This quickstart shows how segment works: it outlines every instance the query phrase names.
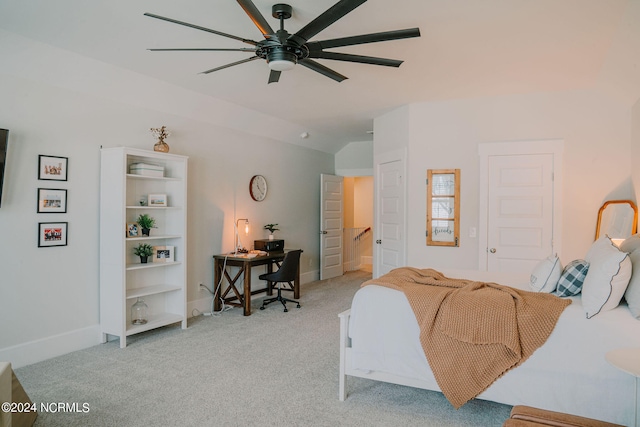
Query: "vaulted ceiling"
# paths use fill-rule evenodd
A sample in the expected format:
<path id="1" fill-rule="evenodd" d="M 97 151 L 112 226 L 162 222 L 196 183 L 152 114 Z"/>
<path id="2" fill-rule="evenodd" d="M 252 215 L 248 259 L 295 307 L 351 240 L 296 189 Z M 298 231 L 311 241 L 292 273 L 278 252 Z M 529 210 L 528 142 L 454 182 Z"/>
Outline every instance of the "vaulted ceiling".
<path id="1" fill-rule="evenodd" d="M 253 40 L 261 40 L 263 36 L 235 0 L 121 0 L 99 1 L 75 0 L 0 0 L 0 28 L 60 48 L 267 114 L 304 127 L 313 138 L 315 132 L 330 136 L 326 151 L 334 152 L 348 142 L 371 140 L 373 118 L 398 106 L 413 102 L 584 89 L 601 84 L 603 74 L 613 78 L 624 73 L 612 69 L 611 61 L 621 61 L 635 41 L 620 41 L 625 37 L 638 36 L 632 21 L 640 17 L 636 0 L 369 0 L 310 40 L 322 40 L 419 26 L 422 37 L 339 48 L 334 51 L 405 60 L 399 68 L 318 59 L 323 64 L 349 78 L 339 83 L 299 65 L 283 73 L 278 83 L 267 84 L 269 69 L 262 59 L 207 74 L 200 72 L 252 56 L 249 52 L 150 52 L 147 48 L 196 47 L 234 48 L 249 47 L 239 41 L 144 16 L 148 12 Z M 294 33 L 334 4 L 338 0 L 290 0 L 294 15 L 285 22 L 285 29 Z M 256 7 L 275 29 L 280 23 L 270 15 L 274 1 L 253 0 Z"/>

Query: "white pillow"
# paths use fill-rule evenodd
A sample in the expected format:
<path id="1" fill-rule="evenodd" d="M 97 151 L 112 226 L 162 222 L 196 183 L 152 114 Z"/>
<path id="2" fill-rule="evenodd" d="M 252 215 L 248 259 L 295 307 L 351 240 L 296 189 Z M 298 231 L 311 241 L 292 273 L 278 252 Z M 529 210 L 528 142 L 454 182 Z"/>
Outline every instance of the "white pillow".
<path id="1" fill-rule="evenodd" d="M 589 269 L 582 288 L 582 302 L 587 318 L 591 318 L 600 312 L 610 310 L 618 306 L 628 286 L 632 271 L 632 266 L 627 253 L 621 251 L 616 247 L 608 236 L 603 236 L 593 243 L 584 259 L 590 263 Z"/>
<path id="2" fill-rule="evenodd" d="M 636 319 L 640 319 L 640 249 L 636 249 L 628 255 L 631 261 L 632 267 L 632 275 L 624 295 L 631 313 Z"/>
<path id="3" fill-rule="evenodd" d="M 624 241 L 620 246 L 620 250 L 628 253 L 632 264 L 632 273 L 630 281 L 624 296 L 627 302 L 632 315 L 636 318 L 640 320 L 640 234 L 635 234 Z"/>
<path id="4" fill-rule="evenodd" d="M 562 267 L 559 258 L 553 255 L 540 261 L 534 269 L 530 277 L 530 288 L 536 292 L 550 293 L 555 291 L 559 279 L 562 273 Z"/>
<path id="5" fill-rule="evenodd" d="M 636 234 L 624 240 L 623 242 L 620 246 L 620 250 L 624 252 L 631 253 L 635 251 L 636 249 L 640 248 L 640 234 Z"/>

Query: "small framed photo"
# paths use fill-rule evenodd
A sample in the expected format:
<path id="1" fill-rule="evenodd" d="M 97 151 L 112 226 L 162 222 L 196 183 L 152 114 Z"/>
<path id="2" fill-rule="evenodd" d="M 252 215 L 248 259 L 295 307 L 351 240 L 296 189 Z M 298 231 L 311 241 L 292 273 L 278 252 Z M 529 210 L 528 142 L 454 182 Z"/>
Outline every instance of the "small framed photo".
<path id="1" fill-rule="evenodd" d="M 67 213 L 67 189 L 58 189 L 38 188 L 38 200 L 37 213 Z"/>
<path id="2" fill-rule="evenodd" d="M 39 155 L 38 178 L 40 180 L 46 180 L 67 181 L 68 158 L 55 156 Z"/>
<path id="3" fill-rule="evenodd" d="M 153 262 L 161 262 L 159 263 L 174 262 L 174 246 L 153 246 Z"/>
<path id="4" fill-rule="evenodd" d="M 38 224 L 38 247 L 67 246 L 68 222 L 47 222 Z"/>
<path id="5" fill-rule="evenodd" d="M 167 205 L 167 195 L 165 194 L 149 194 L 148 197 L 148 206 L 153 207 L 166 207 Z"/>
<path id="6" fill-rule="evenodd" d="M 126 237 L 130 238 L 131 237 L 140 237 L 141 233 L 141 230 L 138 223 L 127 223 L 126 226 Z"/>

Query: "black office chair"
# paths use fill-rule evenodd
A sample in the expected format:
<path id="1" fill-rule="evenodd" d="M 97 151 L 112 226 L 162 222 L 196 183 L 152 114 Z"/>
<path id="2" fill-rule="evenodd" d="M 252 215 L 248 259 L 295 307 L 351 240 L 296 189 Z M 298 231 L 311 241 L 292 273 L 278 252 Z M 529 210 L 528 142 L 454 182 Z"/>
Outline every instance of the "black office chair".
<path id="1" fill-rule="evenodd" d="M 264 310 L 267 305 L 275 301 L 280 301 L 284 307 L 284 312 L 288 312 L 286 302 L 296 303 L 298 308 L 300 308 L 300 302 L 282 297 L 280 283 L 287 282 L 293 287 L 292 283 L 296 278 L 298 272 L 300 256 L 303 250 L 294 250 L 287 253 L 286 254 L 280 267 L 276 272 L 259 275 L 259 279 L 268 281 L 269 288 L 272 288 L 274 283 L 278 283 L 277 296 L 273 298 L 265 299 L 260 309 Z"/>

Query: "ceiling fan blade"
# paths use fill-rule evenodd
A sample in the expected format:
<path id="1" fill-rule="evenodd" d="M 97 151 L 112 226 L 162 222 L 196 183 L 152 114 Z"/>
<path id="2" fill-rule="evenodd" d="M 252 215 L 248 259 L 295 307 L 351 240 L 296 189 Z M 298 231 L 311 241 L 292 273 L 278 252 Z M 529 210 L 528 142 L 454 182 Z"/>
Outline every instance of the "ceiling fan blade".
<path id="1" fill-rule="evenodd" d="M 320 50 L 324 49 L 362 44 L 418 37 L 420 37 L 420 32 L 419 28 L 412 28 L 410 29 L 398 30 L 361 35 L 334 39 L 320 41 L 316 41 L 307 43 L 307 47 L 311 50 Z"/>
<path id="2" fill-rule="evenodd" d="M 149 51 L 231 51 L 252 52 L 256 52 L 257 49 L 253 48 L 234 48 L 236 49 L 230 48 L 150 48 Z"/>
<path id="3" fill-rule="evenodd" d="M 399 67 L 403 62 L 402 60 L 398 60 L 366 56 L 347 54 L 342 53 L 318 51 L 319 52 L 311 52 L 308 58 L 316 58 L 360 63 L 394 67 Z"/>
<path id="4" fill-rule="evenodd" d="M 258 59 L 261 59 L 257 56 L 254 56 L 249 58 L 231 63 L 202 72 L 199 74 L 207 74 L 227 68 L 237 65 L 238 65 Z"/>
<path id="5" fill-rule="evenodd" d="M 326 76 L 338 82 L 348 79 L 346 76 L 340 74 L 335 71 L 330 69 L 315 61 L 308 59 L 302 59 L 297 63 Z"/>
<path id="6" fill-rule="evenodd" d="M 149 13 L 144 13 L 145 16 L 147 16 L 158 19 L 177 24 L 204 31 L 225 37 L 231 38 L 248 44 L 257 45 L 258 42 L 240 37 L 221 32 L 211 29 L 192 24 L 161 16 Z"/>
<path id="7" fill-rule="evenodd" d="M 281 71 L 271 70 L 270 73 L 268 83 L 277 83 L 279 80 L 281 73 Z"/>
<path id="8" fill-rule="evenodd" d="M 289 40 L 293 41 L 301 45 L 306 43 L 311 38 L 353 10 L 367 1 L 368 0 L 341 0 L 335 4 L 309 23 L 295 34 L 290 36 Z"/>
<path id="9" fill-rule="evenodd" d="M 264 36 L 271 35 L 275 33 L 269 24 L 251 0 L 237 0 L 237 1 Z"/>

